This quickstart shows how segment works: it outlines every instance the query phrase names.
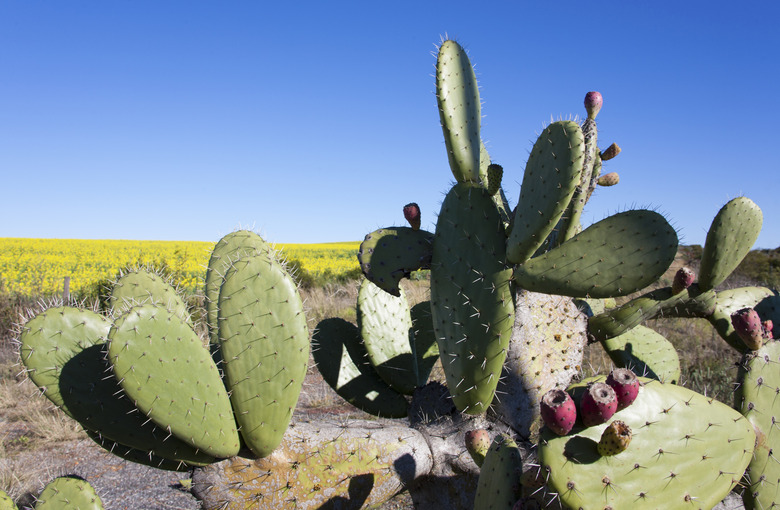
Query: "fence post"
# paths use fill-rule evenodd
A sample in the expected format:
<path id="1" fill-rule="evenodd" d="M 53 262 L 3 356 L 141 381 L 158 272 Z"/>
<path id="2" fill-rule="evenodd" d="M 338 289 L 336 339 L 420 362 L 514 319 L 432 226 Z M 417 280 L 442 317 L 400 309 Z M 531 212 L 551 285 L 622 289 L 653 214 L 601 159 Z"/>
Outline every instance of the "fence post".
<path id="1" fill-rule="evenodd" d="M 69 292 L 70 280 L 70 276 L 65 276 L 64 278 L 63 297 L 63 301 L 66 305 L 69 301 Z"/>

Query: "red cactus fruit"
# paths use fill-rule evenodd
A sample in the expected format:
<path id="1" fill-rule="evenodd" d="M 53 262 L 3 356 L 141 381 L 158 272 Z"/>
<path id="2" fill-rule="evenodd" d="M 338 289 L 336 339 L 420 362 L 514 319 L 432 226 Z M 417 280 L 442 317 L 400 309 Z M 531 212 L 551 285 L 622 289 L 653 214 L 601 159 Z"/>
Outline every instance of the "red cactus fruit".
<path id="1" fill-rule="evenodd" d="M 404 216 L 411 226 L 413 230 L 419 230 L 421 225 L 421 213 L 418 204 L 414 203 L 410 203 L 404 206 L 403 211 Z"/>
<path id="2" fill-rule="evenodd" d="M 632 432 L 629 426 L 624 421 L 616 420 L 609 424 L 602 434 L 597 447 L 598 451 L 601 456 L 612 456 L 626 450 L 632 438 Z"/>
<path id="3" fill-rule="evenodd" d="M 686 267 L 682 267 L 676 272 L 672 285 L 672 293 L 677 294 L 690 287 L 693 283 L 695 279 L 695 274 L 690 268 Z"/>
<path id="4" fill-rule="evenodd" d="M 589 119 L 595 119 L 601 108 L 603 103 L 603 99 L 601 94 L 596 91 L 591 91 L 586 94 L 585 98 L 584 103 Z"/>
<path id="5" fill-rule="evenodd" d="M 479 467 L 481 467 L 491 444 L 491 439 L 487 430 L 481 429 L 476 429 L 465 432 L 465 445 L 472 458 Z"/>
<path id="6" fill-rule="evenodd" d="M 612 387 L 605 383 L 597 382 L 588 385 L 587 390 L 583 396 L 580 403 L 580 412 L 584 425 L 588 427 L 604 423 L 617 411 L 618 402 L 616 394 Z"/>
<path id="7" fill-rule="evenodd" d="M 731 322 L 737 334 L 749 349 L 754 350 L 760 349 L 763 343 L 764 333 L 764 327 L 758 314 L 753 308 L 744 308 L 739 310 L 731 315 Z"/>
<path id="8" fill-rule="evenodd" d="M 545 425 L 557 435 L 563 436 L 569 433 L 573 427 L 576 420 L 577 413 L 575 404 L 572 398 L 566 391 L 559 389 L 554 389 L 547 392 L 542 398 L 540 404 L 541 415 Z"/>
<path id="9" fill-rule="evenodd" d="M 615 368 L 608 376 L 606 382 L 615 392 L 617 399 L 617 410 L 621 410 L 629 406 L 636 398 L 638 394 L 640 385 L 638 378 L 631 370 L 623 368 Z"/>

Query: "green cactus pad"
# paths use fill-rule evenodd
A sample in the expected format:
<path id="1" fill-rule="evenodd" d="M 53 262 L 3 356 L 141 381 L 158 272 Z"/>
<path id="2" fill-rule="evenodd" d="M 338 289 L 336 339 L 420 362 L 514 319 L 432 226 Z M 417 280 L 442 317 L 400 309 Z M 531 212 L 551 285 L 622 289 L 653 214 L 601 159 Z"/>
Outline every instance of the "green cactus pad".
<path id="1" fill-rule="evenodd" d="M 730 201 L 722 207 L 714 219 L 708 232 L 702 254 L 698 282 L 703 291 L 717 287 L 732 273 L 747 254 L 757 239 L 761 230 L 763 217 L 761 210 L 754 202 L 745 197 L 739 197 Z"/>
<path id="2" fill-rule="evenodd" d="M 27 369 L 31 379 L 53 403 L 87 430 L 107 439 L 189 465 L 205 465 L 214 461 L 212 456 L 198 451 L 175 438 L 169 436 L 168 432 L 155 426 L 149 419 L 138 411 L 133 402 L 124 396 L 116 379 L 105 375 L 109 367 L 105 361 L 105 341 L 112 325 L 100 315 L 90 311 L 71 307 L 55 307 L 43 311 L 27 322 L 20 337 L 22 361 Z"/>
<path id="3" fill-rule="evenodd" d="M 273 251 L 270 245 L 264 241 L 260 235 L 254 232 L 246 230 L 237 230 L 222 237 L 215 246 L 211 254 L 207 268 L 205 283 L 205 296 L 206 318 L 209 329 L 211 343 L 215 345 L 218 341 L 218 324 L 217 326 L 219 292 L 226 273 L 234 261 L 246 256 L 253 255 L 259 252 L 269 254 Z"/>
<path id="4" fill-rule="evenodd" d="M 755 308 L 773 295 L 772 291 L 763 287 L 742 287 L 718 292 L 715 299 L 716 305 L 714 312 L 707 318 L 719 334 L 727 343 L 738 351 L 743 353 L 748 349 L 736 333 L 732 325 L 731 316 L 734 312 L 744 308 Z"/>
<path id="5" fill-rule="evenodd" d="M 520 481 L 523 465 L 520 451 L 515 441 L 505 434 L 500 434 L 494 439 L 482 464 L 475 499 L 474 510 L 487 510 L 512 509 L 515 503 L 522 495 Z"/>
<path id="6" fill-rule="evenodd" d="M 154 272 L 143 269 L 138 269 L 125 272 L 114 282 L 109 298 L 109 304 L 115 316 L 119 316 L 127 310 L 135 306 L 149 303 L 163 306 L 184 320 L 189 320 L 189 311 L 186 304 L 174 286 L 163 276 Z"/>
<path id="7" fill-rule="evenodd" d="M 108 353 L 114 374 L 127 395 L 141 411 L 158 425 L 186 443 L 215 457 L 229 457 L 237 454 L 240 446 L 229 398 L 213 360 L 190 325 L 173 313 L 157 305 L 143 305 L 131 309 L 117 320 L 109 335 Z"/>
<path id="8" fill-rule="evenodd" d="M 297 402 L 308 367 L 309 353 L 309 334 L 302 301 L 294 280 L 274 258 L 264 253 L 236 261 L 226 275 L 219 297 L 219 338 L 226 380 L 231 392 L 230 396 L 242 437 L 249 448 L 260 457 L 268 456 L 279 443 L 288 425 Z"/>
<path id="9" fill-rule="evenodd" d="M 484 188 L 472 188 L 458 183 L 451 190 L 443 202 L 437 226 L 431 270 L 431 305 L 435 330 L 448 387 L 457 408 L 470 414 L 479 414 L 485 411 L 492 401 L 506 355 L 514 319 L 514 306 L 510 287 L 511 271 L 505 266 L 505 240 L 501 219 L 492 198 Z"/>
<path id="10" fill-rule="evenodd" d="M 400 296 L 399 284 L 402 279 L 409 276 L 412 271 L 430 268 L 432 252 L 433 234 L 424 230 L 414 230 L 408 227 L 391 227 L 374 231 L 366 236 L 359 249 L 358 258 L 363 274 L 372 282 L 387 292 L 395 296 Z"/>
<path id="11" fill-rule="evenodd" d="M 507 257 L 510 262 L 520 264 L 526 262 L 544 242 L 558 223 L 568 206 L 577 187 L 580 182 L 584 159 L 584 138 L 580 128 L 574 121 L 558 121 L 547 126 L 540 135 L 532 150 L 528 160 L 509 238 L 507 242 Z"/>
<path id="12" fill-rule="evenodd" d="M 11 497 L 4 491 L 0 489 L 0 510 L 18 510 L 18 508 Z"/>
<path id="13" fill-rule="evenodd" d="M 611 216 L 591 226 L 565 243 L 542 255 L 533 259 L 515 269 L 515 280 L 521 287 L 532 291 L 580 297 L 606 298 L 628 295 L 647 286 L 660 278 L 673 261 L 677 251 L 677 234 L 660 214 L 646 210 L 631 210 Z"/>
<path id="14" fill-rule="evenodd" d="M 436 70 L 436 92 L 442 128 L 450 166 L 454 176 L 459 183 L 465 183 L 471 186 L 479 186 L 484 183 L 480 175 L 480 157 L 481 141 L 480 137 L 481 107 L 477 82 L 471 63 L 464 49 L 456 41 L 448 40 L 442 43 L 439 49 Z"/>
<path id="15" fill-rule="evenodd" d="M 679 357 L 675 348 L 664 336 L 645 326 L 639 325 L 622 334 L 603 341 L 602 345 L 612 360 L 617 366 L 630 369 L 638 375 L 668 383 L 676 383 L 680 378 L 681 371 Z"/>
<path id="16" fill-rule="evenodd" d="M 430 301 L 424 301 L 412 307 L 410 312 L 414 331 L 414 350 L 417 362 L 417 386 L 423 386 L 428 380 L 431 372 L 436 362 L 439 358 L 439 351 L 434 329 Z"/>
<path id="17" fill-rule="evenodd" d="M 368 361 L 365 347 L 361 341 L 358 328 L 353 324 L 340 318 L 329 318 L 320 322 L 314 332 L 312 339 L 312 353 L 320 373 L 325 381 L 345 400 L 359 409 L 376 416 L 391 418 L 405 418 L 408 413 L 408 401 L 381 379 Z"/>
<path id="18" fill-rule="evenodd" d="M 540 439 L 539 458 L 548 475 L 548 484 L 566 507 L 588 509 L 665 508 L 711 508 L 723 499 L 740 480 L 742 473 L 752 458 L 756 436 L 749 422 L 728 406 L 679 386 L 641 379 L 643 384 L 634 403 L 613 415 L 612 420 L 624 421 L 634 433 L 627 450 L 613 456 L 601 457 L 597 451 L 597 444 L 608 423 L 587 428 L 576 427 L 568 436 L 558 436 L 545 428 Z M 588 382 L 605 379 L 587 379 L 569 390 L 574 393 L 583 392 Z"/>
<path id="19" fill-rule="evenodd" d="M 377 421 L 350 421 L 342 425 L 317 423 L 296 423 L 291 426 L 275 454 L 264 459 L 250 459 L 238 456 L 193 473 L 192 491 L 206 508 L 338 509 L 378 508 L 386 501 L 405 489 L 404 484 L 431 472 L 433 461 L 430 450 L 422 434 L 405 426 L 385 425 Z"/>
<path id="20" fill-rule="evenodd" d="M 78 477 L 64 476 L 55 479 L 47 484 L 37 499 L 35 506 L 35 510 L 103 510 L 102 500 L 88 482 Z"/>
<path id="21" fill-rule="evenodd" d="M 403 394 L 411 395 L 418 384 L 416 361 L 412 348 L 414 334 L 409 306 L 402 288 L 400 295 L 396 297 L 384 291 L 367 279 L 361 282 L 357 299 L 357 320 L 360 334 L 371 364 L 382 379 L 395 390 Z"/>
<path id="22" fill-rule="evenodd" d="M 780 438 L 777 427 L 780 420 L 780 401 L 777 396 L 780 391 L 780 342 L 770 341 L 758 350 L 746 353 L 740 363 L 737 378 L 738 385 L 735 394 L 735 406 L 748 420 L 756 431 L 757 439 L 756 450 L 745 474 L 745 480 L 748 485 L 743 492 L 743 500 L 748 510 L 773 508 L 780 505 L 780 460 L 774 453 L 775 449 L 780 451 Z"/>

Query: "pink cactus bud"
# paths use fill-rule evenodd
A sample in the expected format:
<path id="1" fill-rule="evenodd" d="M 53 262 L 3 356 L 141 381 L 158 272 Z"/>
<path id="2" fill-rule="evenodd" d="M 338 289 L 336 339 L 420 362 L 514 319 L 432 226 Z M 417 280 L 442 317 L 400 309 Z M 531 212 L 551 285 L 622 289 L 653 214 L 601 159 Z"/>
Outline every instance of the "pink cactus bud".
<path id="1" fill-rule="evenodd" d="M 570 432 L 574 425 L 577 415 L 575 403 L 571 397 L 566 391 L 559 389 L 554 389 L 547 392 L 542 398 L 540 404 L 540 410 L 542 418 L 546 426 L 556 434 L 560 436 L 564 436 Z"/>
<path id="2" fill-rule="evenodd" d="M 637 397 L 640 385 L 638 378 L 631 370 L 623 368 L 616 368 L 611 372 L 607 378 L 606 383 L 615 391 L 618 403 L 617 410 L 621 410 L 629 406 Z"/>
<path id="3" fill-rule="evenodd" d="M 687 267 L 681 267 L 676 273 L 673 281 L 672 288 L 672 293 L 676 295 L 677 294 L 690 287 L 693 283 L 695 279 L 695 274 L 692 270 Z"/>
<path id="4" fill-rule="evenodd" d="M 749 349 L 754 350 L 760 349 L 763 343 L 764 329 L 760 318 L 755 310 L 751 308 L 744 308 L 731 315 L 731 321 L 736 333 L 742 340 Z"/>
<path id="5" fill-rule="evenodd" d="M 612 159 L 618 155 L 621 151 L 621 148 L 616 143 L 612 143 L 607 149 L 600 154 L 602 161 L 607 161 Z"/>
<path id="6" fill-rule="evenodd" d="M 596 91 L 591 91 L 586 94 L 585 98 L 584 103 L 589 119 L 595 119 L 601 108 L 603 103 L 603 99 L 601 94 Z"/>
<path id="7" fill-rule="evenodd" d="M 481 467 L 491 444 L 491 439 L 487 430 L 481 429 L 476 429 L 465 432 L 465 445 L 472 458 L 479 467 Z"/>
<path id="8" fill-rule="evenodd" d="M 605 383 L 597 382 L 589 385 L 580 403 L 580 412 L 584 425 L 588 427 L 605 423 L 617 411 L 618 402 L 616 394 L 612 387 Z"/>
<path id="9" fill-rule="evenodd" d="M 608 187 L 616 185 L 619 183 L 619 174 L 615 172 L 611 172 L 600 176 L 597 180 L 597 185 L 604 187 Z"/>
<path id="10" fill-rule="evenodd" d="M 410 203 L 404 206 L 403 211 L 404 216 L 411 226 L 413 230 L 419 230 L 421 225 L 421 213 L 418 204 L 414 203 Z"/>

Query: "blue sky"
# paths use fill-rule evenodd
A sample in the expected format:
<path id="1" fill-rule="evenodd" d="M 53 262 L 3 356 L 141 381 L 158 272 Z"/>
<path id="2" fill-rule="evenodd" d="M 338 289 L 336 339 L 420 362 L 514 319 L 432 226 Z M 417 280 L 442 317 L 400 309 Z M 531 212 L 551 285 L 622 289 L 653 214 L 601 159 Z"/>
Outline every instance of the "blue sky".
<path id="1" fill-rule="evenodd" d="M 293 243 L 359 240 L 378 227 L 403 224 L 402 205 L 415 200 L 422 207 L 423 227 L 433 231 L 438 208 L 451 182 L 434 93 L 435 44 L 446 34 L 464 44 L 475 64 L 483 102 L 483 135 L 493 160 L 505 166 L 505 191 L 515 205 L 528 152 L 542 126 L 552 118 L 582 115 L 585 92 L 598 89 L 605 98 L 599 121 L 601 148 L 617 141 L 624 153 L 604 166 L 622 176 L 619 186 L 597 190 L 583 218 L 586 224 L 631 207 L 653 207 L 668 216 L 686 244 L 703 243 L 712 218 L 726 201 L 741 194 L 752 198 L 764 211 L 764 228 L 755 247 L 780 247 L 777 140 L 774 126 L 780 113 L 778 61 L 780 6 L 777 2 L 602 2 L 432 2 L 86 1 L 56 2 L 9 0 L 0 3 L 0 190 L 0 237 L 194 240 L 213 241 L 237 227 L 254 228 L 271 241 Z"/>

